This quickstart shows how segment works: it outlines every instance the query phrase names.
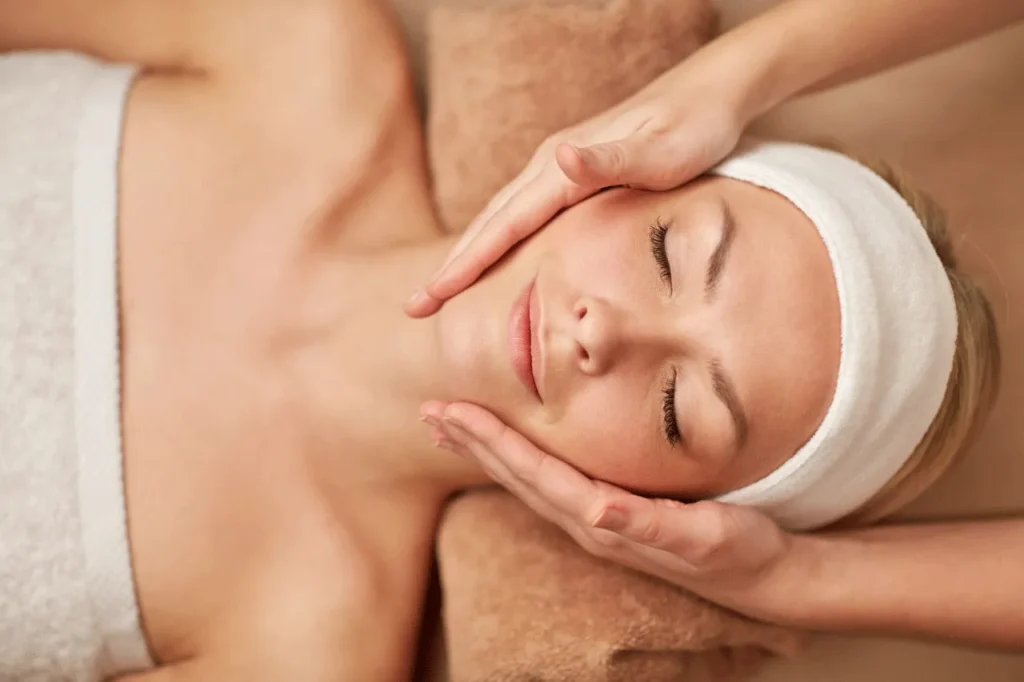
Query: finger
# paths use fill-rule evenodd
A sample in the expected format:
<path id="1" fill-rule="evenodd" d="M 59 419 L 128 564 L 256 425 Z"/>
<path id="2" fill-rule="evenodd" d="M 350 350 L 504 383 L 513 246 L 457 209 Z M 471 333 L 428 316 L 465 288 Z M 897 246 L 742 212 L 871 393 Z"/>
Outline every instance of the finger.
<path id="1" fill-rule="evenodd" d="M 458 445 L 470 454 L 470 458 L 476 461 L 491 477 L 504 486 L 514 488 L 522 485 L 508 469 L 501 459 L 496 457 L 484 447 L 473 450 L 467 449 L 470 442 L 476 440 L 473 436 L 451 421 L 445 418 L 445 412 L 450 404 L 439 401 L 429 401 L 420 406 L 421 418 L 432 426 L 432 434 Z"/>
<path id="2" fill-rule="evenodd" d="M 677 503 L 645 499 L 605 483 L 590 480 L 568 465 L 542 451 L 485 410 L 469 404 L 455 403 L 447 407 L 441 429 L 459 447 L 464 447 L 496 481 L 541 516 L 561 527 L 579 544 L 592 553 L 675 581 L 697 574 L 698 570 L 690 559 L 694 549 L 702 546 L 700 529 L 690 539 L 664 516 L 667 509 L 688 510 L 688 506 Z M 616 511 L 623 514 L 621 524 L 607 523 Z"/>
<path id="3" fill-rule="evenodd" d="M 514 180 L 503 187 L 488 203 L 484 209 L 473 220 L 467 227 L 463 235 L 458 241 L 446 258 L 433 279 L 450 266 L 452 262 L 466 250 L 498 211 L 504 207 L 523 187 L 531 182 L 542 170 L 538 167 L 526 167 Z"/>
<path id="4" fill-rule="evenodd" d="M 435 426 L 431 426 L 430 431 L 430 437 L 431 441 L 436 447 L 440 447 L 451 442 L 447 435 L 440 427 Z"/>
<path id="5" fill-rule="evenodd" d="M 596 187 L 625 186 L 650 190 L 667 190 L 680 186 L 706 170 L 718 158 L 710 158 L 706 152 L 698 150 L 671 136 L 655 136 L 638 134 L 620 140 L 590 145 L 579 149 L 575 159 L 568 152 L 557 156 L 560 166 L 567 177 L 577 184 Z"/>
<path id="6" fill-rule="evenodd" d="M 426 292 L 436 299 L 445 300 L 462 291 L 475 281 L 484 271 L 496 262 L 515 245 L 544 225 L 561 209 L 586 195 L 572 191 L 576 186 L 567 180 L 557 165 L 553 164 L 526 185 L 502 207 L 495 214 L 482 229 L 477 237 L 466 248 L 438 277 L 427 285 Z"/>
<path id="7" fill-rule="evenodd" d="M 450 403 L 434 400 L 423 402 L 419 409 L 420 419 L 429 423 L 434 426 L 440 426 L 440 422 L 444 418 L 446 409 Z"/>
<path id="8" fill-rule="evenodd" d="M 652 505 L 663 503 L 639 497 L 604 482 L 590 480 L 565 463 L 545 453 L 484 410 L 473 405 L 460 403 L 444 406 L 445 419 L 441 422 L 443 433 L 476 460 L 500 484 L 545 518 L 561 527 L 588 550 L 637 568 L 662 575 L 692 573 L 694 569 L 685 558 L 639 540 L 655 531 L 643 525 Z M 426 408 L 437 416 L 444 403 L 434 403 Z M 623 514 L 623 521 L 617 525 L 609 522 L 616 512 Z M 653 540 L 668 537 L 655 533 Z"/>
<path id="9" fill-rule="evenodd" d="M 507 471 L 517 489 L 529 488 L 555 506 L 563 513 L 585 524 L 592 524 L 599 510 L 615 495 L 628 496 L 626 492 L 604 483 L 593 481 L 568 464 L 538 448 L 532 443 L 485 410 L 467 403 L 458 403 L 447 406 L 446 420 L 463 429 L 472 439 L 480 442 L 484 446 L 480 456 L 487 461 L 489 466 Z"/>
<path id="10" fill-rule="evenodd" d="M 562 523 L 567 528 L 571 525 L 590 530 L 600 511 L 619 498 L 629 497 L 631 494 L 605 482 L 591 479 L 560 459 L 543 451 L 508 427 L 504 427 L 504 444 L 492 441 L 490 445 L 485 444 L 477 452 L 482 464 L 499 475 L 505 487 L 515 490 L 521 496 L 537 496 L 547 501 L 571 522 Z M 463 430 L 461 437 L 475 438 Z"/>
<path id="11" fill-rule="evenodd" d="M 600 514 L 595 525 L 599 528 L 613 530 L 629 540 L 645 546 L 665 551 L 687 561 L 690 565 L 698 565 L 734 539 L 733 527 L 726 506 L 712 502 L 700 502 L 689 505 L 667 500 L 653 500 L 636 497 L 616 502 L 610 512 Z"/>
<path id="12" fill-rule="evenodd" d="M 509 492 L 517 497 L 541 517 L 561 527 L 572 535 L 578 529 L 578 525 L 574 519 L 565 514 L 549 500 L 511 475 L 506 468 L 501 465 L 500 461 L 491 457 L 483 443 L 470 437 L 452 424 L 446 424 L 441 428 L 445 436 L 444 442 L 452 445 L 455 449 L 459 449 L 468 459 L 477 461 L 488 475 Z"/>
<path id="13" fill-rule="evenodd" d="M 533 159 L 514 179 L 499 190 L 491 199 L 484 208 L 473 220 L 466 229 L 466 236 L 460 240 L 456 247 L 446 259 L 444 266 L 449 265 L 455 257 L 461 253 L 500 209 L 526 185 L 533 181 L 537 175 L 541 173 L 546 162 L 539 162 Z"/>
<path id="14" fill-rule="evenodd" d="M 570 490 L 563 493 L 558 492 L 558 482 L 542 477 L 547 485 L 535 486 L 513 474 L 489 449 L 486 445 L 450 422 L 444 422 L 442 428 L 447 440 L 468 451 L 466 456 L 479 462 L 481 466 L 494 480 L 545 519 L 559 526 L 585 549 L 592 553 L 649 572 L 681 570 L 679 558 L 667 556 L 660 550 L 639 544 L 616 532 L 595 527 L 594 523 L 595 515 L 580 510 L 595 509 L 608 509 L 616 497 L 627 497 L 631 494 L 602 482 L 590 481 L 597 492 L 597 499 L 579 504 L 573 502 L 579 497 Z M 602 494 L 612 502 L 598 500 Z"/>
<path id="15" fill-rule="evenodd" d="M 442 275 L 476 240 L 482 230 L 494 216 L 499 211 L 514 197 L 523 186 L 531 181 L 540 173 L 540 169 L 527 167 L 513 180 L 503 187 L 465 229 L 458 241 L 441 264 L 430 277 L 427 287 L 417 290 L 406 303 L 406 312 L 414 317 L 426 317 L 440 309 L 445 299 L 432 295 L 429 284 L 438 280 Z"/>
<path id="16" fill-rule="evenodd" d="M 591 187 L 601 188 L 619 185 L 635 184 L 637 178 L 634 150 L 628 139 L 610 142 L 601 143 L 579 148 L 566 148 L 570 145 L 562 145 L 556 152 L 556 159 L 564 174 L 575 184 Z"/>
<path id="17" fill-rule="evenodd" d="M 534 169 L 528 168 L 508 184 L 494 196 L 484 209 L 470 224 L 448 254 L 442 264 L 429 279 L 428 283 L 438 280 L 445 272 L 473 243 L 491 219 L 523 186 L 531 181 L 540 172 Z M 427 317 L 437 312 L 443 305 L 445 299 L 434 295 L 425 287 L 414 292 L 404 305 L 405 313 L 414 318 Z"/>
<path id="18" fill-rule="evenodd" d="M 422 290 L 417 290 L 413 294 L 403 305 L 403 309 L 406 315 L 413 318 L 423 318 L 428 317 L 438 312 L 443 305 L 443 301 L 437 300 Z"/>
<path id="19" fill-rule="evenodd" d="M 482 444 L 460 428 L 448 421 L 442 421 L 440 428 L 445 438 L 450 440 L 467 449 L 471 456 L 488 475 L 504 487 L 511 489 L 521 488 L 522 484 L 501 460 L 488 451 L 486 446 Z"/>

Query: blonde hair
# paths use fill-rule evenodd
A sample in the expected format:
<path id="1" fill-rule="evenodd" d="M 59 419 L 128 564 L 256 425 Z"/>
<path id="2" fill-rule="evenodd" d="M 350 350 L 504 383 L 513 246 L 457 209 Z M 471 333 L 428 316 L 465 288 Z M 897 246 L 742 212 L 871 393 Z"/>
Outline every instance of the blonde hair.
<path id="1" fill-rule="evenodd" d="M 849 156 L 877 173 L 905 199 L 920 219 L 942 263 L 951 284 L 958 316 L 958 333 L 953 363 L 942 402 L 934 420 L 908 460 L 892 479 L 867 503 L 838 522 L 841 526 L 861 525 L 879 520 L 909 503 L 939 479 L 978 434 L 996 398 L 1000 379 L 1001 355 L 996 324 L 990 303 L 980 287 L 958 269 L 945 214 L 931 198 L 909 185 L 901 173 L 885 162 L 861 159 L 836 145 L 822 145 Z"/>

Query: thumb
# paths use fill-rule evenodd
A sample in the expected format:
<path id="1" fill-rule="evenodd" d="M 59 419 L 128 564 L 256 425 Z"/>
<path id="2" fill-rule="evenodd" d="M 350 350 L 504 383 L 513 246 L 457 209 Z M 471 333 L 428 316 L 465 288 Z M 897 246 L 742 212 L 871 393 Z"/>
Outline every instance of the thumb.
<path id="1" fill-rule="evenodd" d="M 686 504 L 672 500 L 631 497 L 611 505 L 608 513 L 600 513 L 594 524 L 596 527 L 613 531 L 634 542 L 668 552 L 696 567 L 736 540 L 739 528 L 729 522 L 724 505 L 708 501 Z"/>
<path id="2" fill-rule="evenodd" d="M 653 135 L 649 134 L 635 134 L 624 139 L 577 148 L 565 144 L 566 150 L 556 150 L 556 158 L 564 174 L 575 183 L 586 187 L 597 188 L 624 185 L 642 189 L 663 191 L 678 187 L 704 172 L 723 157 L 732 147 L 726 147 L 724 153 L 719 154 L 709 140 L 695 146 L 690 138 L 682 134 Z"/>
<path id="3" fill-rule="evenodd" d="M 566 144 L 561 145 L 556 150 L 556 159 L 564 174 L 574 183 L 584 187 L 599 188 L 632 183 L 637 173 L 634 145 L 628 139 L 579 147 Z"/>

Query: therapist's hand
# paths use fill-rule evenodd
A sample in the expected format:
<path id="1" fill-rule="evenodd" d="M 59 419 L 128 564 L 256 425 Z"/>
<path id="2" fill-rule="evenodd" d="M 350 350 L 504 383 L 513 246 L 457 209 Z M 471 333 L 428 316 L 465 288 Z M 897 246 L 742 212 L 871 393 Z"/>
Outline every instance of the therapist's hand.
<path id="1" fill-rule="evenodd" d="M 735 147 L 748 120 L 731 89 L 732 80 L 719 77 L 696 56 L 667 73 L 625 102 L 579 125 L 556 134 L 542 144 L 524 170 L 500 191 L 467 229 L 438 272 L 406 302 L 405 311 L 413 317 L 427 317 L 440 309 L 444 301 L 463 291 L 510 248 L 545 225 L 556 213 L 608 187 L 624 185 L 651 190 L 667 190 L 685 183 L 724 158 Z"/>
<path id="2" fill-rule="evenodd" d="M 771 519 L 754 509 L 708 501 L 691 504 L 639 497 L 606 483 L 591 480 L 561 460 L 543 452 L 484 409 L 471 404 L 431 402 L 422 407 L 422 415 L 434 428 L 434 440 L 441 446 L 478 462 L 490 476 L 546 519 L 560 526 L 589 553 L 665 579 L 713 601 L 754 617 L 772 620 L 777 613 L 777 602 L 799 586 L 807 566 L 802 548 L 803 537 L 783 532 Z"/>

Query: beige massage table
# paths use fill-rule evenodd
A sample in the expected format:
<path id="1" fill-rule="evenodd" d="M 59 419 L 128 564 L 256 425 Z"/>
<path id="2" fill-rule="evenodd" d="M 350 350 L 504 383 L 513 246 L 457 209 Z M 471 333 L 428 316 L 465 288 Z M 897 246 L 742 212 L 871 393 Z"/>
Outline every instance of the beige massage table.
<path id="1" fill-rule="evenodd" d="M 980 442 L 960 464 L 904 516 L 911 518 L 941 518 L 1024 512 L 1024 26 L 1019 26 L 951 51 L 853 85 L 791 103 L 757 124 L 757 132 L 793 137 L 834 137 L 896 162 L 911 172 L 917 183 L 940 199 L 963 242 L 957 244 L 962 261 L 985 282 L 995 304 L 1004 350 L 1003 388 L 999 404 Z M 1024 679 L 1024 654 L 985 651 L 947 645 L 881 638 L 821 636 L 796 661 L 771 663 L 755 682 L 1018 682 Z M 488 0 L 392 0 L 401 14 L 418 68 L 423 67 L 422 33 L 427 10 L 433 3 L 480 3 Z M 724 29 L 733 26 L 774 3 L 770 0 L 719 0 Z"/>

